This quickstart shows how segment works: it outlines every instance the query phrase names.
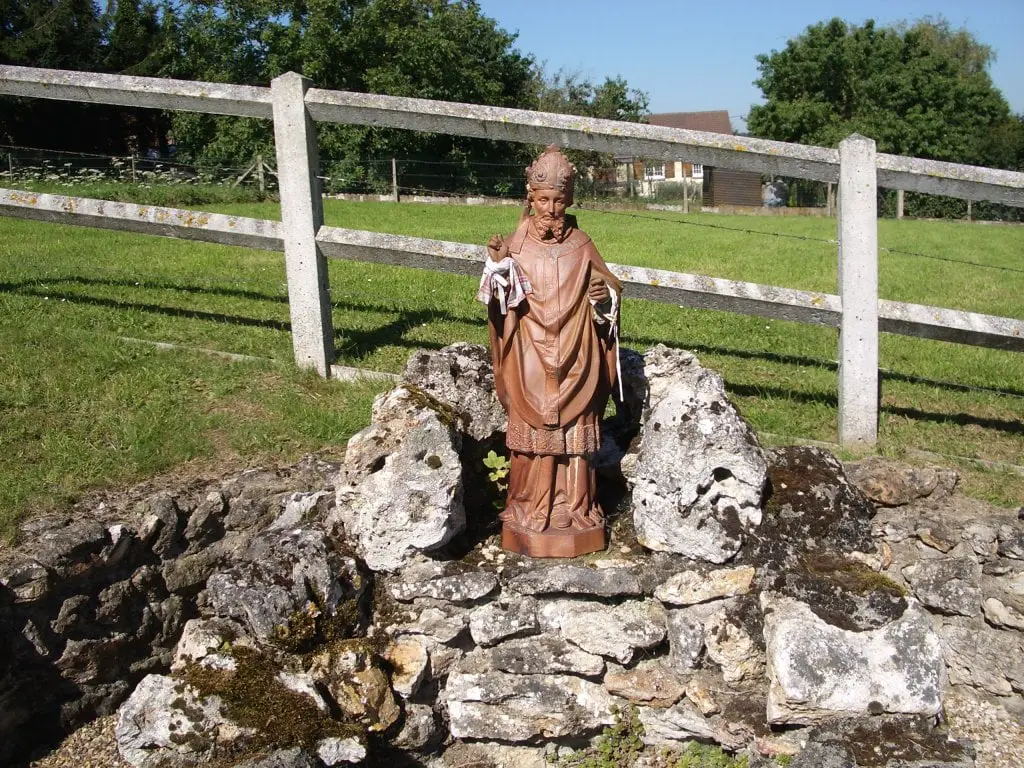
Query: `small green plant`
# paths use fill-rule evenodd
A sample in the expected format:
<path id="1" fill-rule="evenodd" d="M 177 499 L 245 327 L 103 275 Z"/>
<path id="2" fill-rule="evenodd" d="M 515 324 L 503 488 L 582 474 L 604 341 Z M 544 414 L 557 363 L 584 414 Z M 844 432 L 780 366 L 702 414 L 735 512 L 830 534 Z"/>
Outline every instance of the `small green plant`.
<path id="1" fill-rule="evenodd" d="M 559 768 L 626 768 L 633 765 L 644 749 L 643 736 L 644 732 L 636 706 L 614 711 L 615 723 L 605 729 L 591 748 L 566 757 L 558 762 Z"/>
<path id="2" fill-rule="evenodd" d="M 727 753 L 717 746 L 691 742 L 675 763 L 674 768 L 748 768 L 749 762 L 747 757 L 740 755 L 734 756 Z"/>
<path id="3" fill-rule="evenodd" d="M 510 470 L 510 459 L 491 450 L 483 460 L 484 465 L 489 469 L 488 477 L 495 495 L 494 503 L 496 507 L 503 507 L 505 495 L 508 489 L 508 478 Z"/>

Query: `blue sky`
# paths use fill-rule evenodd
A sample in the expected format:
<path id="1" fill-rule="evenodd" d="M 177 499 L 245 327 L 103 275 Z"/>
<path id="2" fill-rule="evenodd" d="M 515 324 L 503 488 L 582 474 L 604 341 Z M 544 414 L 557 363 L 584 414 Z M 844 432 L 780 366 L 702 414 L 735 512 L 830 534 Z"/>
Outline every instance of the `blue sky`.
<path id="1" fill-rule="evenodd" d="M 760 90 L 752 83 L 758 76 L 755 55 L 785 48 L 786 42 L 811 24 L 837 16 L 858 24 L 872 17 L 881 24 L 943 15 L 956 27 L 965 26 L 976 38 L 994 48 L 998 58 L 989 73 L 1015 112 L 1024 114 L 1024 0 L 862 0 L 858 2 L 823 0 L 736 0 L 732 2 L 673 0 L 479 0 L 483 13 L 497 21 L 502 28 L 519 34 L 517 48 L 531 54 L 551 72 L 561 69 L 576 71 L 598 83 L 608 76 L 622 75 L 631 86 L 648 92 L 651 112 L 728 109 L 738 130 L 750 105 L 760 102 Z"/>

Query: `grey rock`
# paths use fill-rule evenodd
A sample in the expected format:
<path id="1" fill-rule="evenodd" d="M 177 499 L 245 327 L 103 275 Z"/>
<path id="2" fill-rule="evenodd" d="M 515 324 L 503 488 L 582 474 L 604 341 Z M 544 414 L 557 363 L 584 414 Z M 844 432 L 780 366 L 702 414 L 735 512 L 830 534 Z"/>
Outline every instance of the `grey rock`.
<path id="1" fill-rule="evenodd" d="M 298 527 L 326 515 L 327 509 L 332 501 L 332 494 L 327 491 L 322 490 L 308 493 L 297 492 L 284 500 L 284 509 L 281 513 L 268 527 L 272 529 L 285 529 Z"/>
<path id="2" fill-rule="evenodd" d="M 485 647 L 490 646 L 509 638 L 525 636 L 536 634 L 540 631 L 536 615 L 537 603 L 531 598 L 522 598 L 489 603 L 474 609 L 469 615 L 469 626 L 472 639 L 477 645 Z"/>
<path id="3" fill-rule="evenodd" d="M 613 606 L 595 602 L 564 599 L 547 602 L 540 606 L 538 616 L 542 629 L 548 632 L 556 632 L 588 652 L 612 658 L 623 664 L 628 664 L 638 650 L 650 649 L 661 643 L 666 635 L 664 610 L 654 601 L 628 602 Z"/>
<path id="4" fill-rule="evenodd" d="M 379 397 L 374 403 L 373 422 L 349 441 L 343 473 L 337 483 L 337 509 L 329 516 L 330 523 L 343 526 L 346 539 L 352 543 L 373 571 L 396 571 L 419 552 L 428 552 L 442 547 L 465 528 L 459 435 L 438 413 L 408 388 L 401 387 Z"/>
<path id="5" fill-rule="evenodd" d="M 404 750 L 413 751 L 425 750 L 437 741 L 440 732 L 434 712 L 430 706 L 423 704 L 407 704 L 405 708 L 405 718 L 401 729 L 397 736 L 391 741 L 394 746 Z"/>
<path id="6" fill-rule="evenodd" d="M 209 492 L 189 517 L 183 531 L 183 535 L 193 548 L 203 547 L 218 539 L 224 533 L 223 518 L 228 508 L 226 499 L 221 491 L 217 490 Z"/>
<path id="7" fill-rule="evenodd" d="M 469 616 L 466 611 L 447 603 L 428 603 L 424 601 L 419 601 L 411 607 L 410 613 L 387 627 L 386 631 L 393 635 L 422 635 L 442 643 L 452 643 L 465 631 L 469 624 Z"/>
<path id="8" fill-rule="evenodd" d="M 594 568 L 572 565 L 555 565 L 553 566 L 533 566 L 527 571 L 517 574 L 509 579 L 508 586 L 519 593 L 527 595 L 567 594 L 603 597 L 632 596 L 643 594 L 636 574 L 632 570 L 617 567 L 603 568 Z"/>
<path id="9" fill-rule="evenodd" d="M 663 603 L 675 605 L 689 605 L 717 599 L 745 594 L 749 592 L 756 570 L 750 566 L 741 566 L 736 568 L 716 569 L 705 572 L 690 570 L 681 572 L 672 576 L 655 590 L 655 597 Z"/>
<path id="10" fill-rule="evenodd" d="M 936 628 L 941 638 L 943 651 L 951 684 L 969 685 L 999 696 L 1010 696 L 1015 692 L 1024 694 L 1024 639 L 1019 632 L 998 630 L 989 627 L 979 620 L 956 617 L 946 617 L 936 621 Z"/>
<path id="11" fill-rule="evenodd" d="M 689 611 L 681 610 L 666 610 L 667 634 L 670 648 L 669 661 L 677 671 L 689 671 L 697 668 L 704 645 L 704 629 L 702 623 L 692 617 Z"/>
<path id="12" fill-rule="evenodd" d="M 974 616 L 980 611 L 982 596 L 980 582 L 982 568 L 973 558 L 963 558 L 945 558 L 925 559 L 904 568 L 902 572 L 919 600 L 925 605 L 946 613 Z"/>
<path id="13" fill-rule="evenodd" d="M 329 768 L 341 765 L 361 763 L 366 757 L 367 752 L 364 744 L 354 737 L 328 737 L 318 742 L 316 750 L 318 758 Z"/>
<path id="14" fill-rule="evenodd" d="M 216 614 L 241 621 L 260 642 L 272 641 L 288 630 L 290 622 L 297 613 L 315 611 L 333 615 L 343 601 L 357 601 L 366 585 L 353 559 L 338 555 L 328 543 L 323 533 L 314 529 L 295 529 L 287 531 L 268 531 L 254 538 L 245 555 L 246 559 L 227 570 L 216 573 L 207 581 L 207 594 L 210 607 Z"/>
<path id="15" fill-rule="evenodd" d="M 602 686 L 578 677 L 561 675 L 514 675 L 496 671 L 481 673 L 452 673 L 442 697 L 450 718 L 450 732 L 454 738 L 491 739 L 513 742 L 523 742 L 537 737 L 554 738 L 586 735 L 614 722 L 613 709 L 622 702 L 606 692 Z"/>
<path id="16" fill-rule="evenodd" d="M 99 522 L 88 519 L 79 519 L 62 526 L 48 528 L 38 534 L 32 545 L 32 556 L 39 563 L 64 575 L 67 568 L 79 562 L 88 560 L 91 555 L 99 554 L 110 542 L 109 535 L 105 527 Z"/>
<path id="17" fill-rule="evenodd" d="M 1012 606 L 1008 606 L 996 598 L 986 598 L 983 603 L 983 611 L 986 621 L 998 627 L 1009 629 L 1024 630 L 1024 614 Z"/>
<path id="18" fill-rule="evenodd" d="M 92 598 L 86 595 L 73 595 L 65 600 L 61 605 L 57 617 L 51 624 L 51 629 L 58 634 L 71 637 L 93 622 L 95 617 L 95 608 Z"/>
<path id="19" fill-rule="evenodd" d="M 790 598 L 765 593 L 760 597 L 765 616 L 764 632 L 769 683 L 767 720 L 772 724 L 810 723 L 843 714 L 864 714 L 899 713 L 937 715 L 941 708 L 941 692 L 947 678 L 940 641 L 927 614 L 913 602 L 901 618 L 880 629 L 856 632 L 840 629 L 823 621 L 806 606 Z"/>
<path id="20" fill-rule="evenodd" d="M 832 742 L 825 743 L 810 743 L 789 764 L 790 768 L 858 768 L 857 762 L 853 758 L 848 748 L 844 745 Z"/>
<path id="21" fill-rule="evenodd" d="M 951 469 L 935 466 L 917 467 L 895 460 L 877 456 L 872 456 L 856 462 L 850 462 L 845 465 L 846 474 L 852 483 L 874 502 L 886 506 L 901 506 L 920 498 L 929 497 L 933 500 L 948 496 L 952 493 L 959 479 L 957 472 Z"/>
<path id="22" fill-rule="evenodd" d="M 95 639 L 70 640 L 65 644 L 63 652 L 56 665 L 62 676 L 80 686 L 112 682 L 126 675 L 134 658 L 130 652 L 135 644 L 131 637 L 123 633 L 116 633 Z"/>
<path id="23" fill-rule="evenodd" d="M 16 600 L 20 602 L 28 602 L 41 599 L 48 594 L 51 586 L 50 570 L 33 558 L 18 558 L 12 562 L 0 567 L 0 584 L 13 592 Z"/>
<path id="24" fill-rule="evenodd" d="M 147 675 L 118 711 L 115 732 L 118 750 L 123 759 L 137 768 L 155 768 L 159 766 L 185 766 L 203 762 L 213 755 L 217 727 L 227 722 L 221 712 L 221 701 L 216 697 L 200 697 L 197 691 L 180 681 L 161 675 Z"/>
<path id="25" fill-rule="evenodd" d="M 765 669 L 765 660 L 764 653 L 739 620 L 732 616 L 730 612 L 723 608 L 712 615 L 704 625 L 704 640 L 708 658 L 720 666 L 725 683 L 735 683 L 763 676 Z"/>
<path id="26" fill-rule="evenodd" d="M 372 731 L 384 731 L 399 719 L 400 711 L 380 661 L 368 646 L 361 642 L 333 644 L 318 652 L 309 663 L 308 672 L 318 687 L 329 693 L 341 714 L 351 721 L 358 721 Z"/>
<path id="27" fill-rule="evenodd" d="M 496 397 L 490 351 L 482 345 L 456 343 L 436 351 L 418 350 L 409 357 L 401 378 L 402 383 L 419 388 L 454 409 L 457 414 L 459 429 L 477 441 L 487 441 L 506 428 L 507 417 Z"/>
<path id="28" fill-rule="evenodd" d="M 768 463 L 754 433 L 727 398 L 721 376 L 700 366 L 691 354 L 657 345 L 646 353 L 645 361 L 650 393 L 633 483 L 632 512 L 639 542 L 650 549 L 675 552 L 697 560 L 723 563 L 735 556 L 743 544 L 745 535 L 761 524 L 761 504 Z"/>
<path id="29" fill-rule="evenodd" d="M 707 719 L 691 701 L 684 699 L 669 708 L 644 707 L 639 710 L 639 717 L 644 729 L 644 742 L 654 746 L 674 745 L 695 740 L 716 742 L 729 749 L 738 749 L 747 742 L 744 736 L 730 733 L 721 717 L 714 716 Z"/>
<path id="30" fill-rule="evenodd" d="M 683 676 L 678 675 L 661 659 L 649 659 L 638 663 L 635 667 L 625 668 L 614 664 L 609 667 L 602 680 L 605 687 L 611 694 L 620 697 L 640 706 L 669 707 L 686 695 L 686 682 Z"/>
<path id="31" fill-rule="evenodd" d="M 319 768 L 319 764 L 304 750 L 298 747 L 277 750 L 266 756 L 252 759 L 237 764 L 232 768 Z"/>
<path id="32" fill-rule="evenodd" d="M 507 640 L 493 647 L 479 649 L 468 656 L 460 664 L 460 669 L 479 671 L 496 670 L 516 674 L 570 674 L 590 677 L 602 674 L 605 668 L 605 663 L 602 657 L 587 652 L 557 635 L 542 634 L 537 636 Z"/>
<path id="33" fill-rule="evenodd" d="M 173 496 L 165 491 L 153 495 L 140 504 L 137 513 L 146 519 L 145 530 L 140 532 L 145 543 L 162 559 L 168 559 L 181 553 L 181 540 L 184 526 L 181 513 Z"/>
<path id="34" fill-rule="evenodd" d="M 416 695 L 430 671 L 430 658 L 429 649 L 431 644 L 425 637 L 413 635 L 402 635 L 391 641 L 383 656 L 389 662 L 392 689 L 406 700 Z"/>
<path id="35" fill-rule="evenodd" d="M 432 563 L 414 563 L 388 579 L 388 591 L 397 601 L 410 602 L 417 598 L 427 598 L 455 603 L 465 603 L 474 601 L 484 597 L 494 591 L 498 586 L 498 579 L 494 574 L 479 570 L 447 574 L 443 566 Z"/>
<path id="36" fill-rule="evenodd" d="M 996 556 L 998 547 L 998 525 L 988 521 L 976 521 L 966 526 L 963 530 L 963 537 L 969 544 L 975 554 L 986 558 Z"/>
<path id="37" fill-rule="evenodd" d="M 1001 556 L 1017 560 L 1024 560 L 1024 523 L 1018 521 L 1013 524 L 1004 524 L 999 527 L 998 534 L 999 543 L 998 548 L 998 552 Z"/>

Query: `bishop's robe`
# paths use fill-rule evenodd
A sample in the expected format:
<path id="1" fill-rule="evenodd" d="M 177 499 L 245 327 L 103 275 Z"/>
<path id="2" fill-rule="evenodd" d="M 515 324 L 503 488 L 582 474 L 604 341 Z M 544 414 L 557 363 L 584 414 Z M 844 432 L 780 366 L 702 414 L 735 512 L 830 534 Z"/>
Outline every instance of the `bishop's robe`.
<path id="1" fill-rule="evenodd" d="M 621 295 L 621 284 L 609 270 L 588 235 L 574 228 L 572 217 L 566 217 L 566 233 L 561 242 L 545 243 L 535 237 L 530 220 L 523 221 L 508 241 L 510 255 L 533 289 L 524 302 L 502 315 L 495 299 L 489 304 L 489 322 L 497 395 L 509 415 L 507 443 L 512 455 L 507 507 L 501 518 L 538 532 L 552 525 L 558 528 L 590 528 L 604 522 L 596 500 L 594 472 L 589 459 L 600 448 L 600 419 L 617 376 L 616 316 L 601 323 L 588 295 L 592 277 L 602 278 L 611 292 Z"/>

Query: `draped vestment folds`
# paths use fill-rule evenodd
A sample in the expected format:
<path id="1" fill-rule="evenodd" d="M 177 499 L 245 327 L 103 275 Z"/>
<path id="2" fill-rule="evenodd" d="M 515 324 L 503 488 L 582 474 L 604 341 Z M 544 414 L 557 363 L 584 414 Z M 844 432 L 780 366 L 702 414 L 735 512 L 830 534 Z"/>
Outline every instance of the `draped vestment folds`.
<path id="1" fill-rule="evenodd" d="M 588 236 L 573 227 L 568 216 L 566 233 L 561 242 L 542 243 L 532 234 L 530 220 L 523 221 L 508 241 L 510 255 L 533 288 L 527 299 L 502 315 L 496 299 L 489 303 L 489 324 L 497 394 L 509 417 L 507 443 L 512 455 L 507 509 L 501 517 L 538 532 L 547 528 L 591 528 L 603 521 L 594 496 L 594 473 L 589 460 L 600 446 L 599 422 L 616 377 L 618 348 L 615 342 L 615 316 L 602 322 L 588 296 L 591 278 L 600 277 L 617 296 L 622 286 L 609 270 Z"/>

